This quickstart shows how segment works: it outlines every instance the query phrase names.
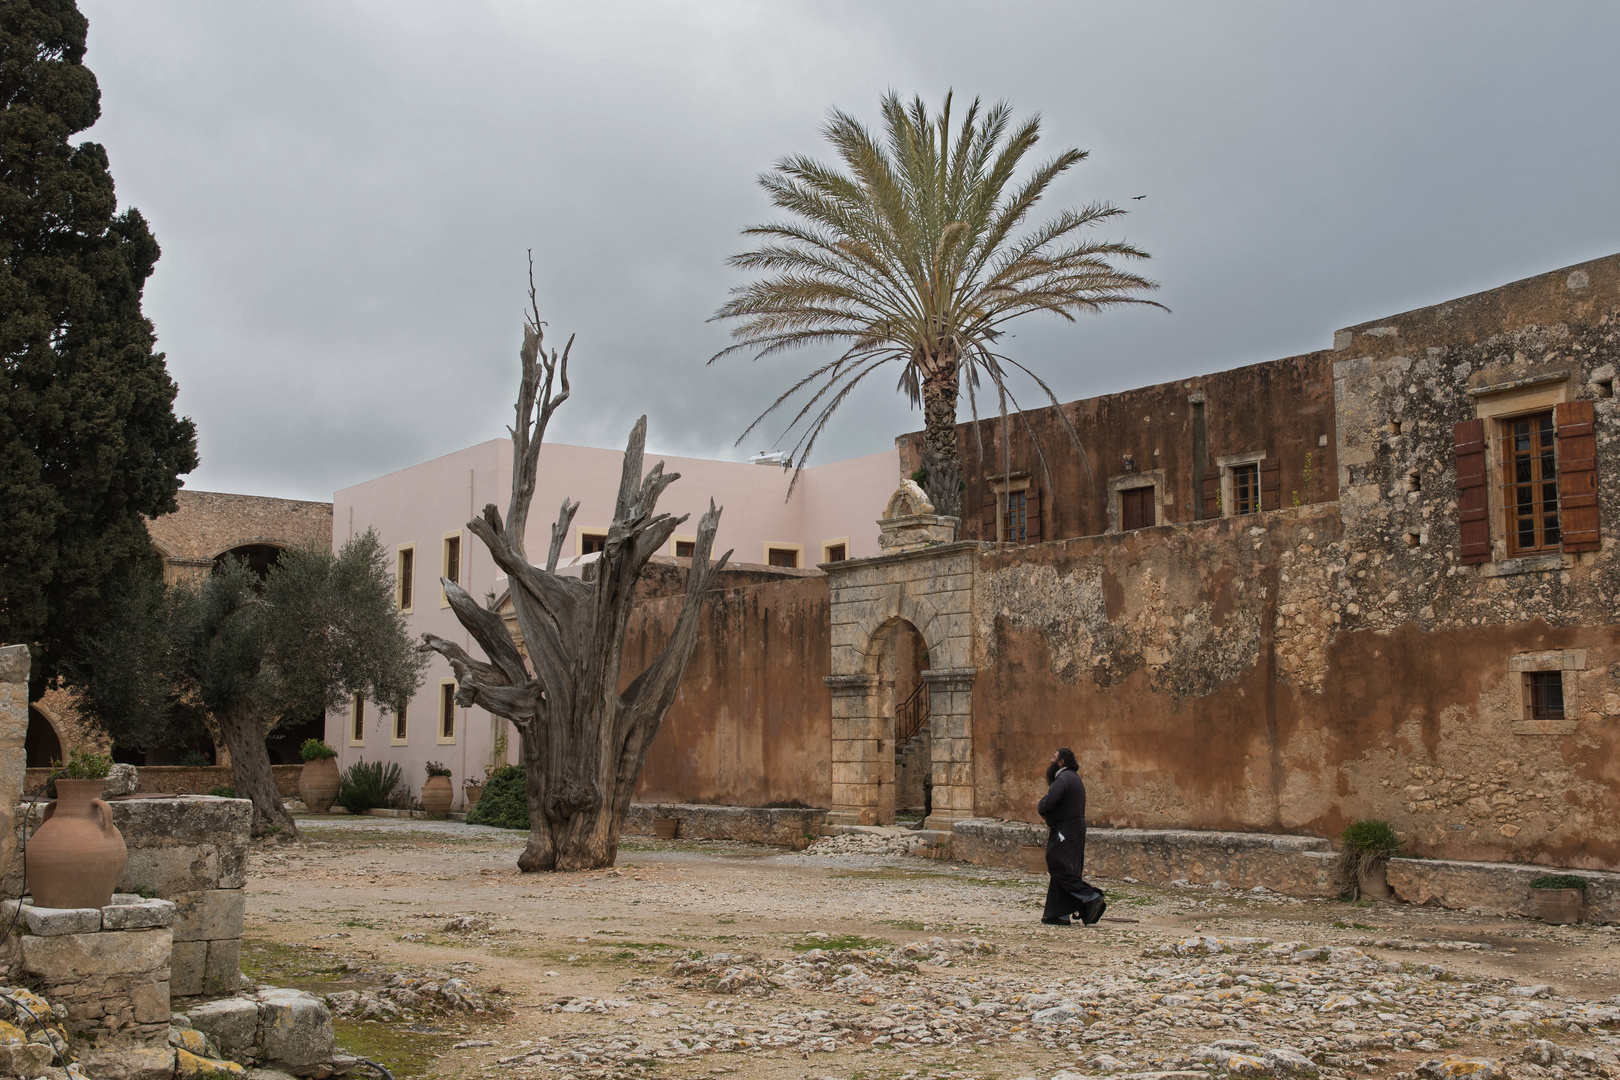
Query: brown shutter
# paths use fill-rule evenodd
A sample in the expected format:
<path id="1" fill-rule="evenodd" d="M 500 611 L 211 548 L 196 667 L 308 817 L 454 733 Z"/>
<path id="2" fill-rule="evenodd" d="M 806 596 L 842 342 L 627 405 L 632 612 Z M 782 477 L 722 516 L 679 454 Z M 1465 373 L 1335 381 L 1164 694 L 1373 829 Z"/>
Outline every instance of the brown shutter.
<path id="1" fill-rule="evenodd" d="M 980 537 L 981 541 L 995 542 L 998 538 L 996 531 L 996 497 L 992 495 L 985 499 L 982 505 L 982 509 Z"/>
<path id="2" fill-rule="evenodd" d="M 1268 460 L 1261 460 L 1259 473 L 1261 490 L 1260 510 L 1267 511 L 1281 509 L 1280 480 L 1280 462 Z"/>
<path id="3" fill-rule="evenodd" d="M 1458 516 L 1460 536 L 1460 561 L 1467 565 L 1492 561 L 1488 513 L 1484 421 L 1476 419 L 1455 424 L 1454 440 L 1458 495 Z"/>
<path id="4" fill-rule="evenodd" d="M 1600 548 L 1595 451 L 1595 424 L 1594 407 L 1591 400 L 1560 403 L 1555 408 L 1560 518 L 1563 552 L 1595 551 Z"/>
<path id="5" fill-rule="evenodd" d="M 1216 468 L 1209 468 L 1204 470 L 1202 478 L 1202 485 L 1203 515 L 1206 520 L 1221 517 L 1221 510 L 1219 505 L 1220 489 L 1220 470 Z"/>
<path id="6" fill-rule="evenodd" d="M 1041 541 L 1041 504 L 1040 493 L 1038 489 L 1032 487 L 1026 490 L 1026 534 L 1027 542 L 1035 543 Z"/>

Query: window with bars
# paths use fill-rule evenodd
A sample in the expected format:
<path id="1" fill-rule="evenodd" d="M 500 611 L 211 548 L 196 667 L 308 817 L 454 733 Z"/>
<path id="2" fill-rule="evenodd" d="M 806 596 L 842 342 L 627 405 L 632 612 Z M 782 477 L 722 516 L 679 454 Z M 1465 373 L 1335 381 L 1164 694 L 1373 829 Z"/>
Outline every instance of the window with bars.
<path id="1" fill-rule="evenodd" d="M 1509 555 L 1559 550 L 1561 540 L 1556 432 L 1552 411 L 1501 420 L 1498 458 L 1502 472 L 1499 489 Z"/>
<path id="2" fill-rule="evenodd" d="M 394 716 L 393 731 L 393 741 L 402 743 L 407 741 L 407 725 L 408 705 L 402 703 L 397 709 Z"/>
<path id="3" fill-rule="evenodd" d="M 353 697 L 351 712 L 351 742 L 357 744 L 363 744 L 365 735 L 365 699 L 358 694 Z"/>
<path id="4" fill-rule="evenodd" d="M 1028 505 L 1027 490 L 1007 491 L 1001 539 L 1011 542 L 1025 542 L 1028 538 Z"/>
<path id="5" fill-rule="evenodd" d="M 1257 514 L 1261 508 L 1261 496 L 1259 466 L 1258 462 L 1231 466 L 1232 502 L 1232 515 Z"/>
<path id="6" fill-rule="evenodd" d="M 1555 671 L 1524 672 L 1524 692 L 1525 718 L 1529 720 L 1565 720 L 1565 710 L 1562 671 Z"/>

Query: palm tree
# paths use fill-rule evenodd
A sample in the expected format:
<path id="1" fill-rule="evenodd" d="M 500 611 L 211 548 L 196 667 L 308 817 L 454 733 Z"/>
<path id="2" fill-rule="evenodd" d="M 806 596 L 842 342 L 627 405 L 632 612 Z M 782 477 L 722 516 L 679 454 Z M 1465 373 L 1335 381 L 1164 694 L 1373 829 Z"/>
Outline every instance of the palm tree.
<path id="1" fill-rule="evenodd" d="M 848 172 L 799 155 L 785 158 L 759 182 L 790 219 L 747 229 L 743 235 L 764 237 L 758 248 L 732 257 L 729 264 L 762 275 L 738 290 L 713 318 L 740 320 L 731 333 L 736 342 L 709 361 L 739 350 L 753 351 L 755 360 L 804 346 L 837 342 L 845 351 L 801 378 L 750 425 L 744 436 L 799 394 L 805 398 L 786 430 L 805 424 L 792 454 L 800 470 L 834 411 L 865 378 L 888 363 L 900 365 L 899 387 L 925 412 L 924 485 L 938 513 L 960 517 L 962 470 L 956 435 L 956 411 L 965 368 L 972 412 L 981 375 L 993 384 L 1004 425 L 1009 402 L 1019 408 L 1005 381 L 1010 368 L 1028 374 L 1056 405 L 1050 388 L 1021 363 L 995 350 L 1005 323 L 1028 312 L 1047 311 L 1066 318 L 1120 304 L 1152 304 L 1135 294 L 1158 287 L 1153 281 L 1117 268 L 1112 261 L 1149 257 L 1131 244 L 1082 239 L 1082 231 L 1125 212 L 1104 202 L 1064 211 L 1030 231 L 1020 227 L 1054 179 L 1088 156 L 1070 148 L 1017 180 L 1020 163 L 1039 140 L 1039 116 L 1011 127 L 1011 107 L 1003 103 L 983 111 L 976 99 L 953 133 L 949 92 L 936 118 L 918 96 L 907 106 L 893 91 L 883 99 L 884 137 L 881 142 L 854 117 L 834 109 L 824 131 Z"/>

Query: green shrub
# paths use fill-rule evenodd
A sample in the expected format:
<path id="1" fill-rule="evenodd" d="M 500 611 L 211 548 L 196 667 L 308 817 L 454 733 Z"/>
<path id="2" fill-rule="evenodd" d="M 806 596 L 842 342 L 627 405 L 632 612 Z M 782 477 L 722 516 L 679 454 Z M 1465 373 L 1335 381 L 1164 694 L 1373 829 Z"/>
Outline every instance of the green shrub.
<path id="1" fill-rule="evenodd" d="M 230 785 L 224 785 L 212 789 L 207 793 L 212 796 L 232 799 L 236 798 L 234 786 Z"/>
<path id="2" fill-rule="evenodd" d="M 529 829 L 529 821 L 525 771 L 521 766 L 508 765 L 494 771 L 487 781 L 477 803 L 467 817 L 468 823 L 523 830 Z"/>
<path id="3" fill-rule="evenodd" d="M 91 752 L 75 747 L 70 753 L 68 762 L 64 767 L 60 761 L 53 764 L 62 770 L 61 779 L 103 779 L 107 777 L 113 763 L 110 755 Z"/>
<path id="4" fill-rule="evenodd" d="M 310 738 L 303 742 L 300 749 L 300 756 L 304 762 L 333 758 L 337 756 L 337 750 L 320 738 Z"/>
<path id="5" fill-rule="evenodd" d="M 1360 895 L 1359 878 L 1399 852 L 1403 841 L 1387 822 L 1376 819 L 1362 819 L 1351 823 L 1342 831 L 1339 873 L 1342 894 L 1354 898 Z"/>
<path id="6" fill-rule="evenodd" d="M 345 770 L 340 779 L 340 787 L 336 802 L 352 814 L 363 814 L 372 809 L 385 806 L 394 790 L 402 782 L 402 772 L 398 763 L 367 762 L 362 758 Z"/>
<path id="7" fill-rule="evenodd" d="M 426 773 L 428 777 L 441 776 L 450 777 L 453 771 L 447 766 L 440 762 L 432 761 L 427 761 L 425 767 Z"/>
<path id="8" fill-rule="evenodd" d="M 212 763 L 208 755 L 198 751 L 189 751 L 181 758 L 180 766 L 189 768 L 210 767 Z"/>
<path id="9" fill-rule="evenodd" d="M 1544 874 L 1530 881 L 1530 888 L 1548 890 L 1571 889 L 1578 889 L 1584 892 L 1588 884 L 1586 880 L 1578 876 L 1569 874 Z"/>

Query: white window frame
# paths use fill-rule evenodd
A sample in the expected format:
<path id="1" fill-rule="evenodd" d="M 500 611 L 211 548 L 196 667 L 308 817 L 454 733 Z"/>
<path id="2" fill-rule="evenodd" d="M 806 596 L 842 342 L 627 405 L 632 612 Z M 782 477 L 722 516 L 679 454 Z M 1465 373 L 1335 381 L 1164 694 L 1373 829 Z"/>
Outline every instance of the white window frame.
<path id="1" fill-rule="evenodd" d="M 1221 517 L 1250 516 L 1238 515 L 1234 511 L 1235 491 L 1233 472 L 1236 467 L 1251 465 L 1256 465 L 1256 516 L 1259 512 L 1264 498 L 1261 490 L 1263 463 L 1267 458 L 1266 451 L 1253 451 L 1234 455 L 1217 457 L 1216 464 L 1220 472 Z"/>

